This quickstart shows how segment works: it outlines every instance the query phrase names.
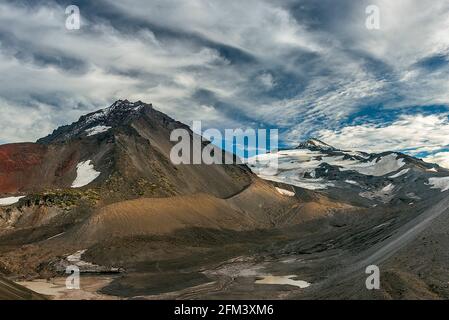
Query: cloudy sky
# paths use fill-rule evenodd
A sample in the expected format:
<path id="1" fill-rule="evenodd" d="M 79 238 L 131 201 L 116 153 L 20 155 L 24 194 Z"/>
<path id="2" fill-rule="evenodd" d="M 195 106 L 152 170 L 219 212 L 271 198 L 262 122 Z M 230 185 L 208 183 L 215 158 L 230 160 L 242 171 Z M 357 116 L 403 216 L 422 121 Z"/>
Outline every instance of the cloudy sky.
<path id="1" fill-rule="evenodd" d="M 371 151 L 398 150 L 449 166 L 449 1 L 445 0 L 270 0 L 200 0 L 178 1 L 173 0 L 15 1 L 0 0 L 0 143 L 34 140 L 49 133 L 57 126 L 75 121 L 80 115 L 109 105 L 117 99 L 140 100 L 153 103 L 158 109 L 183 122 L 202 120 L 205 127 L 230 128 L 279 128 L 282 145 L 295 145 L 298 141 L 314 136 L 338 147 Z M 78 5 L 81 15 L 81 29 L 67 31 L 65 8 L 70 4 Z M 380 30 L 370 30 L 366 27 L 367 5 L 376 5 L 380 10 Z"/>

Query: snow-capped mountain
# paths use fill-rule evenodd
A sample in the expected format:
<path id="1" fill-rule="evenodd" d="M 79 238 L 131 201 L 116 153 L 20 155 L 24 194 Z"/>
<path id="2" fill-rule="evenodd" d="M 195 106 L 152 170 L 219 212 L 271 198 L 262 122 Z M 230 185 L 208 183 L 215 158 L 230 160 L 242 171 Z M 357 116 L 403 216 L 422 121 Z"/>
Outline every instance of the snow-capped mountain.
<path id="1" fill-rule="evenodd" d="M 335 150 L 335 148 L 315 138 L 312 138 L 304 142 L 300 143 L 297 149 L 301 149 L 318 150 Z"/>
<path id="2" fill-rule="evenodd" d="M 358 151 L 340 150 L 317 139 L 311 139 L 299 144 L 298 148 L 259 155 L 252 160 L 250 168 L 262 178 L 268 180 L 305 189 L 320 191 L 338 198 L 344 198 L 353 197 L 352 202 L 371 204 L 385 203 L 399 199 L 409 203 L 420 199 L 420 195 L 425 194 L 430 191 L 439 192 L 449 190 L 448 179 L 449 171 L 434 164 L 430 164 L 416 158 L 397 152 L 369 153 Z"/>

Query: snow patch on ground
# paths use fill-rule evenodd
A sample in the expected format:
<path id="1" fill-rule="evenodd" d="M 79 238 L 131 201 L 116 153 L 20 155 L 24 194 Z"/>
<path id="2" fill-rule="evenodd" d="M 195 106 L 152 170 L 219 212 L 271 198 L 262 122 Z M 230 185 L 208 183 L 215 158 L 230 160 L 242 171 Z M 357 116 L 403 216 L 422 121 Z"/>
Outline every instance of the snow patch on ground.
<path id="1" fill-rule="evenodd" d="M 99 126 L 94 127 L 86 130 L 87 136 L 93 136 L 107 131 L 112 128 L 108 126 L 99 125 Z"/>
<path id="2" fill-rule="evenodd" d="M 401 170 L 401 171 L 396 174 L 389 177 L 390 178 L 392 179 L 400 177 L 404 175 L 410 171 L 409 167 L 408 169 Z"/>
<path id="3" fill-rule="evenodd" d="M 80 250 L 71 255 L 67 256 L 67 260 L 72 263 L 76 263 L 81 262 L 81 258 L 83 254 L 88 250 L 86 249 L 82 250 Z"/>
<path id="4" fill-rule="evenodd" d="M 358 161 L 350 163 L 341 163 L 342 167 L 342 171 L 353 170 L 365 175 L 379 176 L 383 176 L 387 174 L 398 170 L 403 167 L 405 163 L 403 159 L 397 159 L 397 154 L 390 154 L 373 160 L 369 162 L 360 162 Z M 332 165 L 334 163 L 328 163 Z"/>
<path id="5" fill-rule="evenodd" d="M 384 202 L 382 203 L 387 203 L 393 199 L 394 195 L 392 191 L 394 190 L 395 186 L 395 185 L 390 183 L 386 186 L 380 189 L 374 190 L 366 191 L 359 193 L 360 196 L 371 200 L 378 200 Z"/>
<path id="6" fill-rule="evenodd" d="M 287 190 L 276 187 L 276 189 L 280 194 L 291 197 L 295 196 L 295 192 L 294 192 Z"/>
<path id="7" fill-rule="evenodd" d="M 67 256 L 66 260 L 72 265 L 79 267 L 81 272 L 107 272 L 105 271 L 114 272 L 119 272 L 120 270 L 119 268 L 113 267 L 110 268 L 97 265 L 90 262 L 87 262 L 82 260 L 82 255 L 88 250 L 86 249 L 82 250 L 80 250 L 71 255 Z"/>
<path id="8" fill-rule="evenodd" d="M 350 155 L 355 156 L 361 157 L 365 159 L 369 159 L 369 155 L 366 154 L 358 151 L 345 151 L 345 153 Z"/>
<path id="9" fill-rule="evenodd" d="M 24 198 L 24 196 L 20 196 L 18 197 L 12 197 L 0 198 L 0 206 L 8 206 L 17 203 L 20 199 Z"/>
<path id="10" fill-rule="evenodd" d="M 386 194 L 391 192 L 391 190 L 392 192 L 395 186 L 392 184 L 390 184 L 386 186 L 381 190 L 383 193 L 387 193 Z"/>
<path id="11" fill-rule="evenodd" d="M 77 176 L 75 180 L 72 185 L 72 188 L 77 188 L 82 187 L 87 185 L 96 179 L 101 173 L 96 171 L 94 168 L 93 164 L 91 164 L 91 160 L 86 160 L 88 161 L 80 162 L 77 166 Z"/>
<path id="12" fill-rule="evenodd" d="M 385 226 L 389 225 L 392 223 L 390 222 L 385 222 L 387 223 L 383 223 L 372 228 L 373 230 L 384 227 Z"/>
<path id="13" fill-rule="evenodd" d="M 435 189 L 441 189 L 441 192 L 445 192 L 445 191 L 449 190 L 449 177 L 436 177 L 432 178 L 429 178 L 429 183 L 432 187 L 430 188 Z"/>

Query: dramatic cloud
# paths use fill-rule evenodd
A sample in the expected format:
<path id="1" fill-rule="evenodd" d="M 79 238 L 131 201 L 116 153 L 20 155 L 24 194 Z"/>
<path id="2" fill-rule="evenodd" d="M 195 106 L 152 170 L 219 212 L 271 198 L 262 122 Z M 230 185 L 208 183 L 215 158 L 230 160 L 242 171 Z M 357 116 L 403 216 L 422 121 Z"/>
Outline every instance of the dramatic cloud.
<path id="1" fill-rule="evenodd" d="M 438 153 L 428 156 L 423 159 L 424 160 L 430 163 L 436 163 L 446 168 L 449 168 L 449 152 L 438 152 Z"/>
<path id="2" fill-rule="evenodd" d="M 378 152 L 393 150 L 400 150 L 415 155 L 424 154 L 441 150 L 443 146 L 449 145 L 449 118 L 446 116 L 441 116 L 431 115 L 427 116 L 419 115 L 401 116 L 399 120 L 387 125 L 379 124 L 366 124 L 344 127 L 336 131 L 326 130 L 321 130 L 318 134 L 319 138 L 325 141 L 331 141 L 334 145 L 344 149 L 363 150 Z"/>
<path id="3" fill-rule="evenodd" d="M 320 136 L 329 143 L 345 146 L 349 140 L 354 148 L 376 150 L 401 150 L 421 156 L 433 157 L 442 163 L 449 142 L 445 139 L 449 98 L 449 3 L 445 0 L 339 0 L 229 1 L 121 0 L 76 1 L 81 13 L 81 30 L 65 29 L 65 7 L 72 4 L 65 0 L 19 1 L 0 3 L 0 132 L 0 143 L 33 140 L 50 132 L 54 127 L 73 121 L 82 114 L 106 106 L 117 99 L 141 100 L 153 103 L 157 108 L 182 121 L 202 120 L 205 127 L 231 128 L 240 127 L 258 127 L 279 128 L 283 145 L 289 145 L 311 136 Z M 380 10 L 380 30 L 367 30 L 365 23 L 367 16 L 365 10 L 368 5 L 377 5 Z"/>

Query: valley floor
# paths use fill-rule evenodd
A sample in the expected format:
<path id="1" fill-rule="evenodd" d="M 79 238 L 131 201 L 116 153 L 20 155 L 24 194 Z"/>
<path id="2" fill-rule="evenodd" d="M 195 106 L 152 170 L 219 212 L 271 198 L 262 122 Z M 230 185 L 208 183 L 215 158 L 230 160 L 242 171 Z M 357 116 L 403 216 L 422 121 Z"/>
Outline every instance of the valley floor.
<path id="1" fill-rule="evenodd" d="M 46 280 L 21 281 L 17 283 L 55 299 L 392 299 L 442 299 L 449 299 L 449 255 L 445 249 L 449 244 L 449 197 L 443 199 L 426 210 L 427 203 L 411 211 L 404 208 L 389 212 L 386 208 L 363 213 L 342 214 L 306 222 L 300 225 L 279 229 L 235 232 L 223 230 L 193 229 L 158 238 L 144 237 L 125 240 L 126 248 L 114 241 L 90 248 L 84 259 L 98 265 L 110 265 L 112 261 L 122 261 L 121 265 L 126 271 L 119 274 L 81 274 L 81 290 L 65 290 L 65 278 L 57 277 Z M 365 286 L 365 268 L 372 264 L 379 265 L 381 273 L 381 290 L 367 290 Z M 145 255 L 149 250 L 154 255 Z"/>

